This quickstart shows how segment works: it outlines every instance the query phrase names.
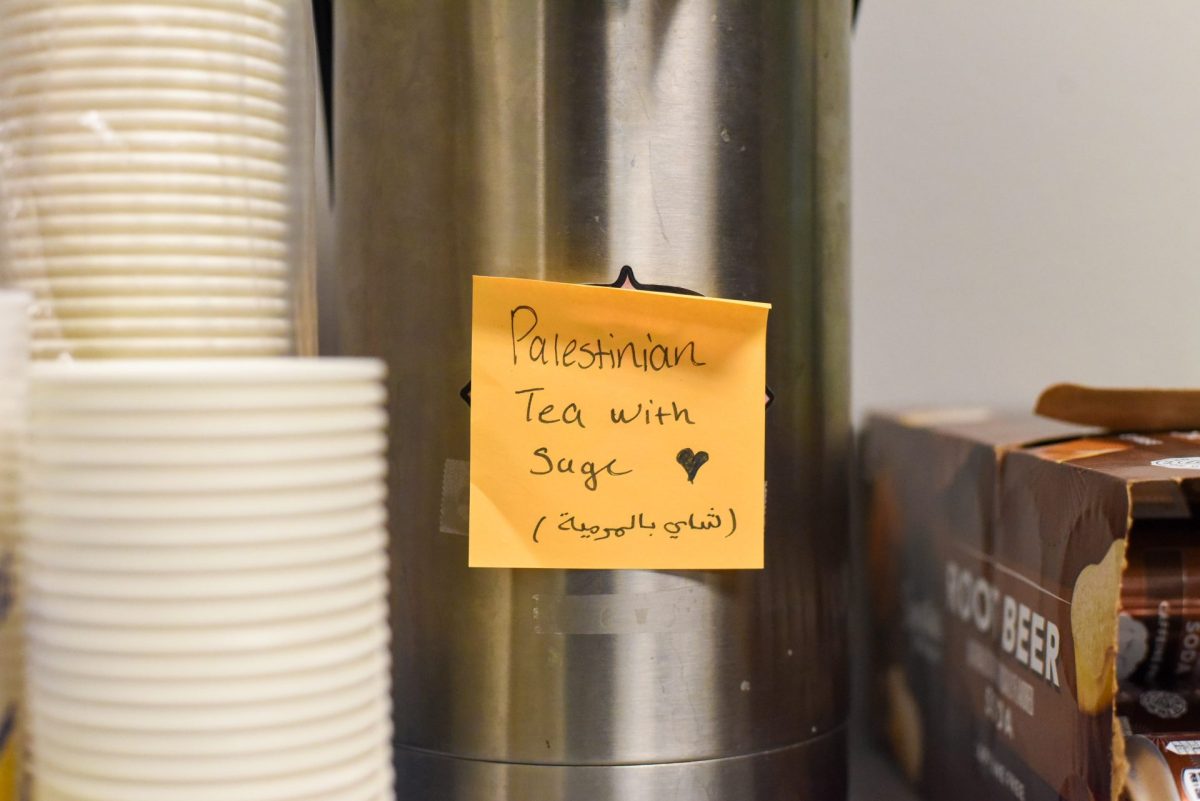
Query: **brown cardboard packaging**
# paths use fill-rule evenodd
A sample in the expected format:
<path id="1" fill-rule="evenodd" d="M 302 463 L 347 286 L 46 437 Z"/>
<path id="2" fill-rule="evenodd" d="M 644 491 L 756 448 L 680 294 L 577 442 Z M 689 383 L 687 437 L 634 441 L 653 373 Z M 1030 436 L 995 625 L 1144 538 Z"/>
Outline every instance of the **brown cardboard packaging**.
<path id="1" fill-rule="evenodd" d="M 1116 715 L 1118 621 L 1126 548 L 1164 528 L 1200 543 L 1200 522 L 1191 516 L 1200 498 L 1200 432 L 1109 435 L 1028 415 L 998 415 L 982 411 L 876 415 L 867 423 L 863 445 L 874 680 L 870 707 L 903 770 L 929 800 L 1109 801 L 1120 797 L 1126 780 L 1125 737 L 1131 718 Z M 1193 696 L 1167 688 L 1171 710 Z M 1161 741 L 1145 729 L 1138 748 Z M 1122 692 L 1121 702 L 1137 704 L 1138 695 Z"/>

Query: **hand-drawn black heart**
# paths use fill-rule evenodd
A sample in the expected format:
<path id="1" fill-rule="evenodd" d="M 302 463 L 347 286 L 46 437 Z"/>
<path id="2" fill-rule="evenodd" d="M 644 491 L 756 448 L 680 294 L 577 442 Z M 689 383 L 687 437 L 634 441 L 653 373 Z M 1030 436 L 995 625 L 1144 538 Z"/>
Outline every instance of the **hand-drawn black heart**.
<path id="1" fill-rule="evenodd" d="M 685 448 L 677 454 L 676 460 L 683 468 L 687 474 L 689 483 L 693 482 L 696 475 L 699 470 L 709 459 L 709 454 L 705 451 L 694 452 L 689 448 Z"/>

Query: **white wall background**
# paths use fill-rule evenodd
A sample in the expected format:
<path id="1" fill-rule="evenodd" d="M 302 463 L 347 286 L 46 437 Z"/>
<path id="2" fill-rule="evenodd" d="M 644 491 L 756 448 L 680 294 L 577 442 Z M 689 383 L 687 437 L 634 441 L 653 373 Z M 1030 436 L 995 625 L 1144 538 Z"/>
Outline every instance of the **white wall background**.
<path id="1" fill-rule="evenodd" d="M 1059 379 L 1113 385 L 1200 386 L 1200 1 L 1058 0 L 906 0 L 864 0 L 853 46 L 853 373 L 855 410 L 927 402 L 1030 406 L 1039 388 Z"/>

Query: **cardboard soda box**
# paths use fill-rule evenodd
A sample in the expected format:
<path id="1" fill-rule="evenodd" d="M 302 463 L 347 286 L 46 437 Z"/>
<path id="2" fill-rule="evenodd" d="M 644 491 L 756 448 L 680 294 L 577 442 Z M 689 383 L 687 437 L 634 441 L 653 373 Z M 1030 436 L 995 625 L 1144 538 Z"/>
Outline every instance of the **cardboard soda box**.
<path id="1" fill-rule="evenodd" d="M 1190 430 L 1116 435 L 1036 417 L 962 410 L 873 416 L 866 426 L 863 443 L 873 676 L 871 710 L 903 771 L 930 801 L 1059 801 L 1174 798 L 1200 801 L 1200 519 L 1200 433 Z"/>

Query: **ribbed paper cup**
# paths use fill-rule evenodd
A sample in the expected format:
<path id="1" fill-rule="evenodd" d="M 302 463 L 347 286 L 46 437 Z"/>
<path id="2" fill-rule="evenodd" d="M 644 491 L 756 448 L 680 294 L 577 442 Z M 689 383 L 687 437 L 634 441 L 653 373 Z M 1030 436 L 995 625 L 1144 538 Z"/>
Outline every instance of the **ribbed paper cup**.
<path id="1" fill-rule="evenodd" d="M 381 387 L 372 382 L 347 382 L 342 384 L 310 385 L 301 383 L 253 385 L 227 385 L 214 382 L 208 386 L 164 385 L 151 395 L 130 387 L 93 387 L 86 393 L 70 393 L 57 388 L 34 387 L 33 392 L 38 399 L 33 422 L 41 412 L 94 412 L 105 414 L 121 411 L 155 413 L 177 412 L 184 413 L 199 413 L 220 408 L 217 403 L 224 404 L 224 409 L 248 412 L 275 410 L 282 412 L 309 410 L 315 413 L 326 410 L 358 406 L 361 410 L 383 401 L 384 393 Z M 229 360 L 264 362 L 275 360 Z"/>
<path id="2" fill-rule="evenodd" d="M 56 89 L 32 95 L 8 95 L 5 99 L 6 104 L 5 115 L 19 116 L 59 112 L 73 112 L 81 116 L 94 112 L 156 110 L 177 109 L 181 110 L 239 114 L 282 123 L 288 120 L 288 107 L 280 101 L 248 95 L 240 92 L 190 88 L 131 87 L 111 88 Z"/>
<path id="3" fill-rule="evenodd" d="M 204 194 L 225 193 L 234 198 L 244 197 L 286 201 L 290 190 L 287 183 L 276 179 L 244 174 L 234 170 L 208 173 L 178 170 L 151 172 L 70 172 L 35 174 L 26 173 L 10 176 L 6 179 L 7 191 L 13 195 L 31 197 L 47 193 L 111 193 L 125 191 L 142 191 L 150 193 L 191 193 Z"/>
<path id="4" fill-rule="evenodd" d="M 385 373 L 384 365 L 379 360 L 366 358 L 290 358 L 286 359 L 254 360 L 141 361 L 75 364 L 39 364 L 32 367 L 32 387 L 35 392 L 48 394 L 57 389 L 67 389 L 80 396 L 80 406 L 85 409 L 93 406 L 86 396 L 97 390 L 107 388 L 140 389 L 151 397 L 164 390 L 178 387 L 243 386 L 254 388 L 281 386 L 308 386 L 316 388 L 353 383 L 366 383 L 380 386 Z M 221 409 L 221 403 L 213 402 L 210 406 Z M 367 402 L 367 406 L 378 406 L 377 402 Z"/>
<path id="5" fill-rule="evenodd" d="M 35 358 L 53 359 L 68 355 L 75 358 L 119 359 L 145 358 L 150 359 L 177 358 L 246 357 L 286 356 L 292 351 L 293 341 L 287 338 L 242 338 L 236 337 L 206 338 L 165 337 L 159 338 L 88 339 L 84 338 L 53 338 L 35 340 L 31 350 Z"/>
<path id="6" fill-rule="evenodd" d="M 280 279 L 232 276 L 179 276 L 130 273 L 110 275 L 30 278 L 22 281 L 22 288 L 40 298 L 51 297 L 57 298 L 152 295 L 156 296 L 201 295 L 213 294 L 228 296 L 285 297 L 290 290 L 286 281 Z M 184 326 L 191 318 L 172 319 L 172 325 Z"/>
<path id="7" fill-rule="evenodd" d="M 150 42 L 140 46 L 137 42 L 116 46 L 68 46 L 46 47 L 5 55 L 0 47 L 0 80 L 6 75 L 48 71 L 116 68 L 127 69 L 136 67 L 149 70 L 163 67 L 201 69 L 212 72 L 254 76 L 262 79 L 282 82 L 287 79 L 285 68 L 279 60 L 243 53 L 183 46 L 153 46 Z"/>
<path id="8" fill-rule="evenodd" d="M 33 195 L 10 212 L 13 217 L 73 214 L 106 213 L 116 211 L 129 213 L 229 214 L 270 219 L 285 219 L 291 211 L 282 202 L 243 196 L 218 194 L 158 192 L 137 193 L 125 192 L 93 193 L 52 192 L 48 191 Z"/>
<path id="9" fill-rule="evenodd" d="M 213 438 L 206 440 L 194 437 L 149 438 L 125 441 L 119 449 L 112 448 L 111 439 L 82 438 L 70 432 L 86 427 L 74 418 L 56 427 L 52 421 L 41 420 L 39 426 L 39 461 L 42 468 L 49 469 L 58 464 L 103 469 L 115 467 L 197 467 L 214 466 L 225 468 L 248 465 L 285 467 L 309 461 L 369 456 L 383 452 L 385 443 L 382 424 L 377 425 L 365 415 L 358 430 L 349 429 L 343 433 L 304 435 L 286 438 L 265 436 L 242 438 L 237 434 L 219 433 L 213 425 Z M 243 428 L 250 429 L 252 423 L 244 418 L 233 422 L 231 429 L 241 422 Z"/>
<path id="10" fill-rule="evenodd" d="M 386 471 L 386 463 L 382 456 L 366 456 L 283 464 L 221 466 L 155 467 L 90 466 L 80 467 L 35 465 L 26 472 L 26 485 L 31 492 L 93 493 L 140 497 L 164 494 L 194 496 L 199 500 L 219 502 L 226 493 L 237 492 L 255 493 L 350 485 L 382 480 Z"/>
<path id="11" fill-rule="evenodd" d="M 37 400 L 31 423 L 36 426 L 41 415 L 67 413 L 133 414 L 144 413 L 192 413 L 212 415 L 234 411 L 291 413 L 300 410 L 356 409 L 365 413 L 381 408 L 383 402 L 382 365 L 372 360 L 344 359 L 236 359 L 210 360 L 132 360 L 70 365 L 36 364 L 31 394 Z"/>
<path id="12" fill-rule="evenodd" d="M 288 55 L 283 43 L 267 40 L 263 37 L 202 28 L 169 28 L 143 29 L 127 23 L 66 26 L 26 31 L 21 35 L 0 38 L 0 62 L 26 65 L 30 56 L 35 54 L 39 60 L 47 54 L 65 53 L 75 49 L 101 49 L 118 52 L 123 49 L 153 47 L 186 49 L 198 53 L 212 53 L 243 58 L 253 58 L 276 64 L 286 64 Z"/>
<path id="13" fill-rule="evenodd" d="M 316 590 L 339 586 L 356 581 L 368 581 L 384 572 L 387 563 L 381 555 L 376 553 L 313 565 L 297 565 L 284 568 L 226 571 L 216 578 L 209 572 L 193 572 L 185 574 L 153 574 L 117 571 L 103 573 L 87 570 L 49 569 L 32 565 L 26 578 L 30 597 L 57 596 L 119 600 L 159 601 L 251 598 Z"/>
<path id="14" fill-rule="evenodd" d="M 383 524 L 385 513 L 373 496 L 368 501 L 342 509 L 319 513 L 288 510 L 280 514 L 245 517 L 190 519 L 178 517 L 135 520 L 106 517 L 88 518 L 70 517 L 53 508 L 49 514 L 37 514 L 25 508 L 27 540 L 96 546 L 110 545 L 139 547 L 166 544 L 197 546 L 208 544 L 248 544 L 297 542 L 359 531 Z"/>
<path id="15" fill-rule="evenodd" d="M 327 742 L 368 730 L 387 719 L 388 713 L 385 705 L 376 701 L 346 712 L 301 724 L 242 731 L 211 732 L 153 733 L 120 731 L 63 723 L 46 718 L 34 721 L 36 733 L 40 739 L 71 751 L 95 754 L 155 758 L 221 757 L 242 754 L 252 755 L 290 750 Z"/>
<path id="16" fill-rule="evenodd" d="M 165 337 L 207 337 L 211 336 L 276 337 L 289 335 L 291 328 L 290 320 L 268 316 L 236 316 L 168 317 L 146 316 L 116 317 L 100 316 L 77 316 L 68 318 L 40 319 L 33 322 L 34 336 L 68 336 L 86 338 L 136 337 L 142 336 Z M 177 296 L 163 296 L 169 300 Z"/>
<path id="17" fill-rule="evenodd" d="M 382 528 L 370 527 L 358 531 L 349 530 L 324 537 L 280 542 L 219 544 L 194 546 L 165 542 L 152 546 L 135 546 L 104 544 L 94 546 L 25 539 L 21 551 L 23 560 L 42 569 L 108 573 L 186 574 L 252 570 L 278 570 L 350 560 L 381 552 L 386 547 L 386 533 Z"/>
<path id="18" fill-rule="evenodd" d="M 48 668 L 64 672 L 126 680 L 194 680 L 277 676 L 282 673 L 316 670 L 372 653 L 388 642 L 386 629 L 381 626 L 335 639 L 298 647 L 245 654 L 234 653 L 213 656 L 195 655 L 160 655 L 153 657 L 114 653 L 92 653 L 55 649 L 30 648 L 28 659 L 32 669 Z M 376 702 L 386 702 L 386 695 L 372 699 Z"/>
<path id="19" fill-rule="evenodd" d="M 41 772 L 39 784 L 35 785 L 34 801 L 66 801 L 70 799 L 96 799 L 119 798 L 125 801 L 162 801 L 167 798 L 183 801 L 210 801 L 214 798 L 230 801 L 368 801 L 378 797 L 378 777 L 384 774 L 379 765 L 390 757 L 390 750 L 380 747 L 361 757 L 318 770 L 269 780 L 235 782 L 219 780 L 206 784 L 113 782 L 87 778 L 48 769 Z"/>
<path id="20" fill-rule="evenodd" d="M 143 231 L 159 234 L 219 234 L 239 236 L 256 236 L 283 240 L 288 229 L 282 221 L 234 214 L 201 213 L 197 214 L 148 212 L 122 213 L 117 210 L 96 213 L 66 214 L 43 213 L 37 216 L 7 221 L 5 228 L 10 236 L 28 236 L 32 234 L 47 236 L 59 234 L 70 235 L 100 234 Z M 174 156 L 167 156 L 162 161 L 176 164 Z M 221 159 L 213 159 L 214 164 Z"/>
<path id="21" fill-rule="evenodd" d="M 308 437 L 332 437 L 382 431 L 388 422 L 381 408 L 346 403 L 346 396 L 321 397 L 328 405 L 310 408 L 295 405 L 287 409 L 266 408 L 231 410 L 197 408 L 187 411 L 140 409 L 52 409 L 42 405 L 34 416 L 32 427 L 42 440 L 81 440 L 70 447 L 77 447 L 81 463 L 104 463 L 113 450 L 104 443 L 117 439 L 128 445 L 129 464 L 159 463 L 158 448 L 178 443 L 210 452 L 203 463 L 220 463 L 219 452 L 228 448 L 231 461 L 254 461 L 262 446 L 272 445 L 282 454 L 308 448 Z M 55 450 L 63 461 L 72 461 L 69 452 Z M 372 387 L 356 388 L 356 393 L 372 393 Z M 376 387 L 374 391 L 381 398 L 383 393 Z"/>
<path id="22" fill-rule="evenodd" d="M 64 2 L 53 0 L 49 2 L 18 3 L 0 10 L 0 18 L 9 37 L 28 31 L 111 25 L 124 25 L 147 36 L 161 30 L 179 27 L 254 35 L 269 41 L 283 41 L 282 7 L 267 0 L 240 0 L 222 5 L 213 3 L 197 4 L 145 2 L 117 2 L 113 0 L 86 2 Z"/>
<path id="23" fill-rule="evenodd" d="M 242 704 L 151 707 L 109 702 L 86 702 L 53 695 L 35 686 L 31 687 L 36 714 L 61 721 L 78 721 L 80 725 L 153 732 L 221 731 L 258 728 L 304 722 L 346 712 L 368 703 L 378 697 L 384 683 L 380 674 L 372 680 L 362 681 L 348 688 L 338 688 L 313 695 Z"/>
<path id="24" fill-rule="evenodd" d="M 129 109 L 106 109 L 103 116 L 105 126 L 117 138 L 142 132 L 170 132 L 188 134 L 203 132 L 257 137 L 278 142 L 287 142 L 288 128 L 285 122 L 234 111 L 216 111 L 208 109 L 173 108 L 133 108 Z M 77 111 L 48 109 L 27 109 L 23 114 L 15 114 L 10 110 L 0 116 L 4 131 L 14 138 L 21 139 L 33 136 L 60 135 L 78 135 L 82 119 Z"/>
<path id="25" fill-rule="evenodd" d="M 9 261 L 8 270 L 20 281 L 45 279 L 103 277 L 131 274 L 149 277 L 195 278 L 204 279 L 215 277 L 269 278 L 279 279 L 288 273 L 287 261 L 271 257 L 213 255 L 131 254 L 80 254 L 61 256 L 49 256 L 41 253 L 21 259 Z"/>
<path id="26" fill-rule="evenodd" d="M 39 670 L 32 680 L 36 685 L 65 698 L 76 698 L 85 702 L 123 703 L 135 707 L 159 708 L 186 705 L 199 706 L 250 703 L 272 703 L 337 690 L 353 684 L 368 683 L 378 678 L 386 666 L 386 657 L 380 650 L 335 666 L 308 671 L 287 672 L 280 675 L 245 679 L 193 680 L 174 681 L 164 680 L 130 680 L 98 678 L 44 669 Z"/>
<path id="27" fill-rule="evenodd" d="M 286 244 L 270 237 L 206 234 L 187 235 L 154 233 L 142 235 L 132 232 L 116 232 L 98 234 L 76 233 L 14 237 L 6 245 L 15 259 L 66 257 L 99 254 L 122 256 L 128 255 L 217 256 L 248 256 L 284 259 L 288 253 Z"/>
<path id="28" fill-rule="evenodd" d="M 83 8 L 114 7 L 137 10 L 144 9 L 146 5 L 165 7 L 175 6 L 190 9 L 209 9 L 222 12 L 235 12 L 278 21 L 284 17 L 285 5 L 281 0 L 147 0 L 76 0 L 54 0 L 55 7 L 66 8 L 74 6 Z M 47 0 L 8 0 L 4 7 L 4 12 L 10 15 L 25 11 L 41 10 L 47 8 Z"/>
<path id="29" fill-rule="evenodd" d="M 274 318 L 286 314 L 289 305 L 285 299 L 236 296 L 132 296 L 64 298 L 55 300 L 52 305 L 56 315 L 69 318 L 156 317 L 167 318 L 164 322 L 187 315 L 221 317 L 245 316 Z"/>
<path id="30" fill-rule="evenodd" d="M 255 624 L 222 624 L 210 627 L 162 628 L 115 626 L 77 625 L 42 619 L 33 607 L 29 609 L 26 625 L 26 638 L 31 647 L 88 653 L 119 654 L 150 659 L 165 655 L 194 655 L 200 658 L 252 653 L 296 647 L 366 631 L 386 616 L 377 599 L 362 606 L 289 620 Z"/>
<path id="31" fill-rule="evenodd" d="M 287 166 L 246 146 L 242 151 L 203 152 L 136 150 L 108 148 L 88 151 L 28 152 L 6 172 L 16 179 L 27 176 L 67 175 L 81 173 L 93 174 L 98 173 L 122 176 L 142 174 L 185 173 L 211 174 L 262 180 L 285 181 Z"/>
<path id="32" fill-rule="evenodd" d="M 278 101 L 284 100 L 287 89 L 282 78 L 272 79 L 228 71 L 160 64 L 152 68 L 123 66 L 52 67 L 19 72 L 7 70 L 0 77 L 0 83 L 11 97 L 48 92 L 88 89 L 116 89 L 136 85 L 149 88 L 176 88 L 244 92 L 252 96 Z"/>
<path id="33" fill-rule="evenodd" d="M 212 757 L 193 757 L 183 760 L 173 757 L 126 756 L 85 751 L 59 746 L 51 751 L 57 759 L 50 763 L 53 767 L 70 771 L 78 775 L 120 781 L 183 782 L 203 785 L 219 775 L 224 781 L 264 779 L 333 766 L 359 755 L 377 750 L 381 740 L 391 736 L 390 726 L 377 720 L 363 730 L 345 736 L 332 738 L 319 744 L 260 754 L 231 754 Z"/>
<path id="34" fill-rule="evenodd" d="M 356 580 L 322 589 L 250 598 L 208 599 L 146 602 L 135 599 L 100 599 L 38 594 L 35 598 L 38 614 L 45 618 L 68 623 L 106 627 L 126 625 L 133 619 L 146 626 L 188 628 L 232 624 L 257 624 L 289 620 L 324 612 L 336 612 L 359 606 L 386 594 L 386 580 L 379 578 L 368 581 Z M 54 670 L 87 676 L 96 674 L 97 666 L 89 660 L 60 660 L 54 664 Z M 365 639 L 353 640 L 364 647 L 374 641 L 369 631 Z M 353 655 L 354 647 L 345 644 L 346 656 Z"/>

